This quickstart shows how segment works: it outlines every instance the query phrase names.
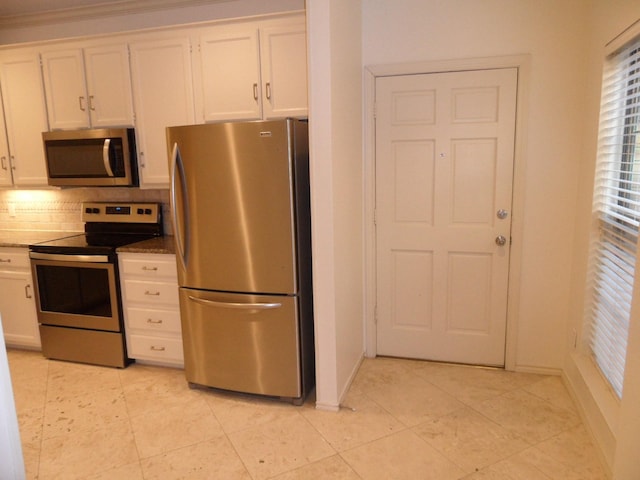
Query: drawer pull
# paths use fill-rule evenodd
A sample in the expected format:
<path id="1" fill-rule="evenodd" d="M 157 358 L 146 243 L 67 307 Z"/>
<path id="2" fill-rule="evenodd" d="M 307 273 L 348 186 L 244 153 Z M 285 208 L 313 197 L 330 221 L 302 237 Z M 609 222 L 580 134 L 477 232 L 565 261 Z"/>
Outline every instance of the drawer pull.
<path id="1" fill-rule="evenodd" d="M 158 271 L 158 267 L 153 267 L 143 266 L 142 269 L 144 271 Z"/>
<path id="2" fill-rule="evenodd" d="M 156 319 L 148 318 L 147 321 L 147 323 L 152 324 L 162 324 L 163 322 L 163 320 L 161 319 Z"/>
<path id="3" fill-rule="evenodd" d="M 151 296 L 160 296 L 160 292 L 159 291 L 153 292 L 146 290 L 144 294 L 144 295 Z"/>
<path id="4" fill-rule="evenodd" d="M 156 351 L 161 352 L 166 350 L 167 349 L 163 346 L 156 346 L 152 345 L 150 348 L 151 351 Z"/>
<path id="5" fill-rule="evenodd" d="M 11 259 L 10 258 L 8 259 L 0 259 L 0 263 L 11 263 Z"/>

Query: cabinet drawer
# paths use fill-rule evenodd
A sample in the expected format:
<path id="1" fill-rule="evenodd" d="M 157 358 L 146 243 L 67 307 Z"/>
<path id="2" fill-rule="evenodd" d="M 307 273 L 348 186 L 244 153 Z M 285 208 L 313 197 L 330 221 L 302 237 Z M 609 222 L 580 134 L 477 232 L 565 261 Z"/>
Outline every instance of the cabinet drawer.
<path id="1" fill-rule="evenodd" d="M 177 273 L 175 261 L 175 257 L 171 255 L 169 259 L 161 255 L 149 255 L 146 259 L 134 258 L 122 258 L 122 269 L 124 274 L 128 276 L 142 276 L 146 278 L 171 279 L 177 280 Z"/>
<path id="2" fill-rule="evenodd" d="M 166 310 L 146 308 L 129 307 L 126 309 L 127 327 L 131 329 L 143 329 L 152 332 L 159 332 L 176 334 L 180 334 L 181 330 L 180 319 L 180 315 L 178 310 Z"/>
<path id="3" fill-rule="evenodd" d="M 0 249 L 0 269 L 4 270 L 9 269 L 23 269 L 30 270 L 30 261 L 27 249 Z"/>
<path id="4" fill-rule="evenodd" d="M 183 363 L 183 348 L 181 339 L 163 338 L 150 336 L 138 335 L 129 335 L 128 353 L 130 357 L 135 358 L 148 359 L 160 361 L 164 361 L 174 363 Z"/>
<path id="5" fill-rule="evenodd" d="M 141 280 L 125 280 L 125 293 L 127 302 L 142 302 L 150 304 L 163 304 L 177 307 L 179 305 L 178 294 L 178 287 L 176 283 L 157 282 L 153 282 Z"/>

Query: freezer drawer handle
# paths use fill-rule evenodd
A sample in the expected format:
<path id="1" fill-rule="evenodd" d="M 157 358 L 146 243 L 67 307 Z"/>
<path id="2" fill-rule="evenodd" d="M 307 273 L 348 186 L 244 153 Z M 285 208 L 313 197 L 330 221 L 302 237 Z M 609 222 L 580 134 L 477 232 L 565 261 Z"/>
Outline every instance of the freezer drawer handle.
<path id="1" fill-rule="evenodd" d="M 283 305 L 280 303 L 244 303 L 222 302 L 215 301 L 198 298 L 190 295 L 189 294 L 188 298 L 193 301 L 199 303 L 210 306 L 233 309 L 259 310 L 263 310 L 279 308 Z"/>

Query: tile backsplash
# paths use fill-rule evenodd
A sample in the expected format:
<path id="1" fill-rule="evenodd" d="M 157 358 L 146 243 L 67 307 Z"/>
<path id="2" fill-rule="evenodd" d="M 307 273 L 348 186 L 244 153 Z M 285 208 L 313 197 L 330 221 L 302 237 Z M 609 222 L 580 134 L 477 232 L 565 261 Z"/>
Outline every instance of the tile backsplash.
<path id="1" fill-rule="evenodd" d="M 87 201 L 112 202 L 124 201 L 139 202 L 153 202 L 162 204 L 163 224 L 165 234 L 172 234 L 169 199 L 169 190 L 143 190 L 136 188 L 68 188 L 66 189 L 19 190 L 0 190 L 0 230 L 36 230 L 59 231 L 83 231 L 84 225 L 81 219 L 81 203 Z"/>

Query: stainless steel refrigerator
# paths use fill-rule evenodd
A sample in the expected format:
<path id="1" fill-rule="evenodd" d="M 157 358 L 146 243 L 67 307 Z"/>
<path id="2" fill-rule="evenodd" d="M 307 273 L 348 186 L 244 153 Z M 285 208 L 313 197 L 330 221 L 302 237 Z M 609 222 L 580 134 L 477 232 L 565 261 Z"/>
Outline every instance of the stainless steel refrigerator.
<path id="1" fill-rule="evenodd" d="M 311 240 L 307 121 L 285 119 L 272 121 L 219 123 L 167 128 L 171 178 L 171 201 L 176 247 L 186 379 L 190 384 L 248 393 L 280 397 L 300 404 L 315 385 L 311 264 Z"/>

